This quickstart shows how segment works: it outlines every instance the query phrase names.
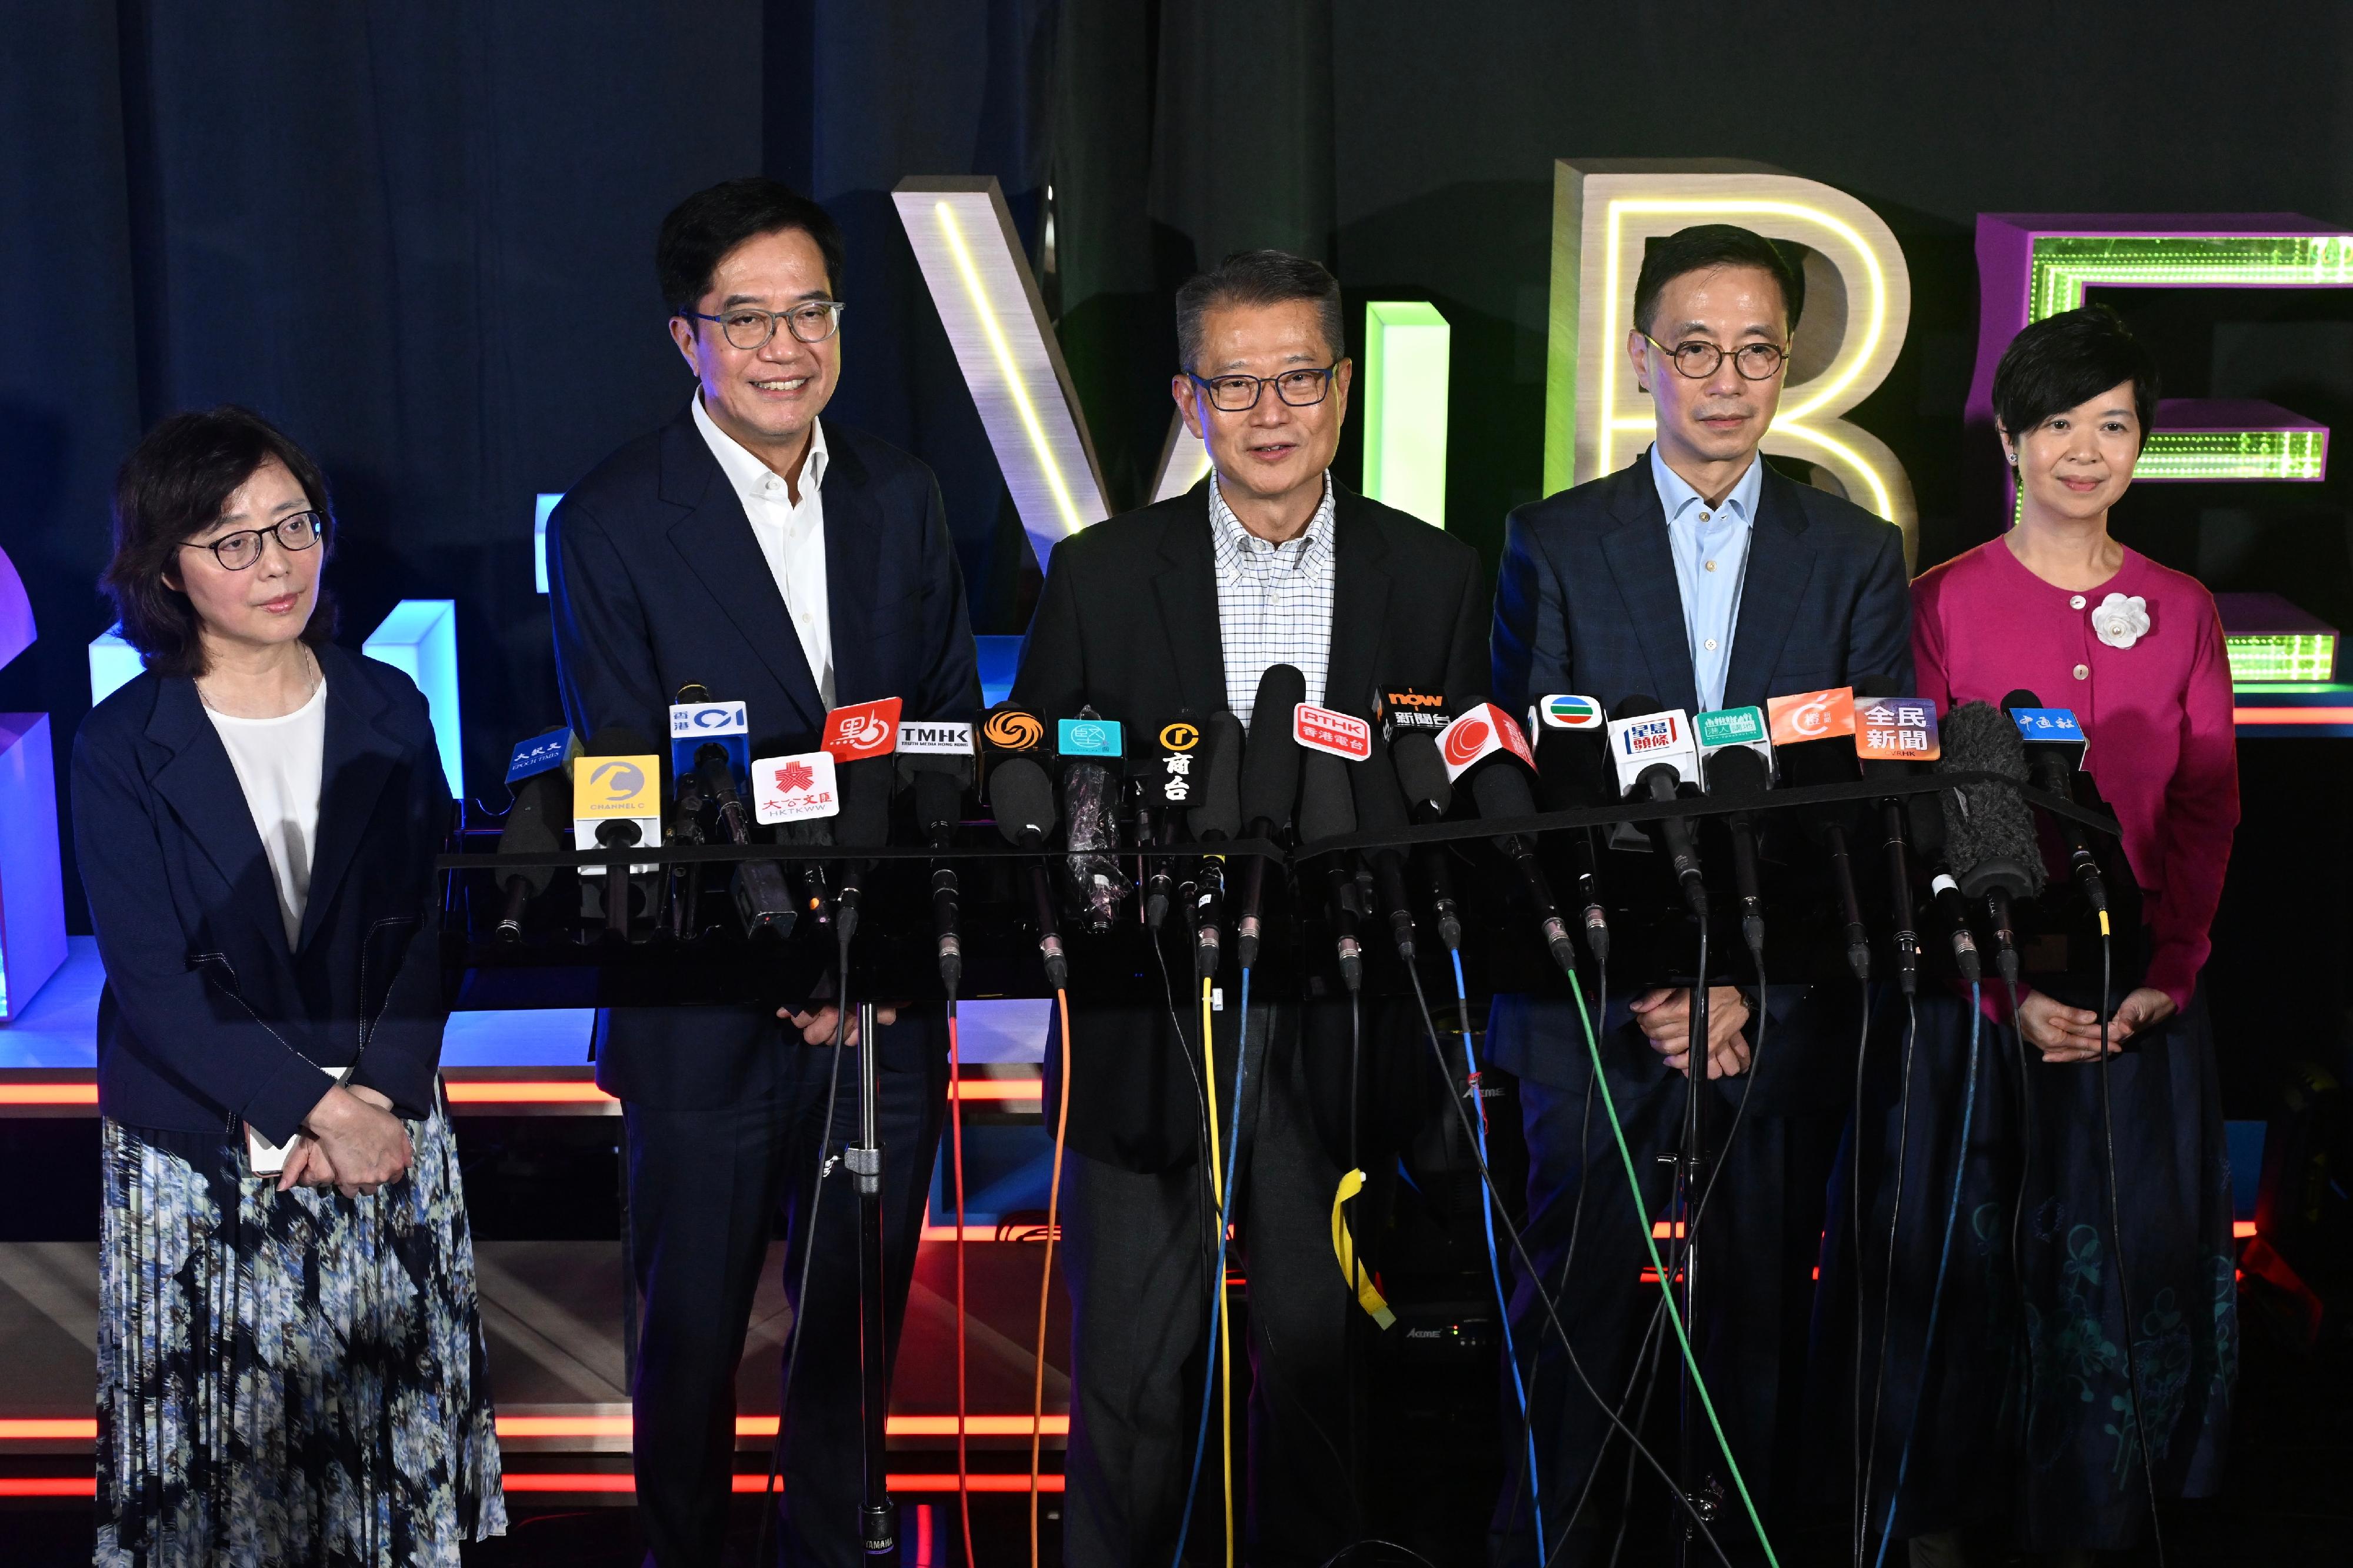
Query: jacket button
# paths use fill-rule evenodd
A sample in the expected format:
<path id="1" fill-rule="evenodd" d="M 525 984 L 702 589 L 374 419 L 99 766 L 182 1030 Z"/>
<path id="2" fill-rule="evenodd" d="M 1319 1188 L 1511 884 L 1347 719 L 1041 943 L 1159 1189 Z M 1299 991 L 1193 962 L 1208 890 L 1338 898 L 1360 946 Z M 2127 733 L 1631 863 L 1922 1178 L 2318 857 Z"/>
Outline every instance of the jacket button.
<path id="1" fill-rule="evenodd" d="M 2080 663 L 2073 667 L 2073 674 L 2074 679 L 2081 680 L 2087 679 L 2090 672 L 2086 665 Z"/>

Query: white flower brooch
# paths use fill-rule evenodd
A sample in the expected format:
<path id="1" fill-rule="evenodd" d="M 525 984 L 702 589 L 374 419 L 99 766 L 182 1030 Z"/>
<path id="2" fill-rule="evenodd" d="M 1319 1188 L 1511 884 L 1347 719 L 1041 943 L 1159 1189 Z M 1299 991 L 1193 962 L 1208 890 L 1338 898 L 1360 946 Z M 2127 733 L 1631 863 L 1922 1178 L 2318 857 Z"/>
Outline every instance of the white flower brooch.
<path id="1" fill-rule="evenodd" d="M 2128 649 L 2151 630 L 2145 598 L 2112 593 L 2092 613 L 2092 626 L 2103 644 L 2121 649 Z"/>

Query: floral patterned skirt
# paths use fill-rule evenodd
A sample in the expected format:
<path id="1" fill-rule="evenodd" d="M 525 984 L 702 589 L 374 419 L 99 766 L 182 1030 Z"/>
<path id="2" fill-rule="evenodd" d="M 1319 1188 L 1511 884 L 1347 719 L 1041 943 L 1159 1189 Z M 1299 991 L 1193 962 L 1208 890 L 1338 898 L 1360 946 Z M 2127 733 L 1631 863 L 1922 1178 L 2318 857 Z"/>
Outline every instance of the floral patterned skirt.
<path id="1" fill-rule="evenodd" d="M 1864 1216 L 1861 1314 L 1865 1427 L 1876 1383 L 1880 1421 L 1866 1436 L 1873 1534 L 1892 1518 L 1897 1538 L 1964 1527 L 2009 1536 L 2021 1551 L 2122 1550 L 2145 1531 L 2150 1489 L 2168 1499 L 2210 1496 L 2220 1487 L 2239 1355 L 2231 1181 L 2210 1018 L 2203 997 L 2108 1065 L 2121 1255 L 2108 1213 L 2109 1147 L 2097 1064 L 2046 1065 L 2006 1026 L 1983 1026 L 1968 1148 L 1958 1146 L 1970 1016 L 1965 998 L 1922 995 L 1906 1137 L 1897 1116 L 1904 1009 L 1883 1008 L 1873 1039 L 1860 1150 Z M 1820 1456 L 1853 1455 L 1857 1287 L 1852 1211 L 1857 1144 L 1850 1142 L 1834 1190 L 1817 1312 L 1810 1416 Z M 1954 1220 L 1932 1350 L 1926 1330 L 1949 1214 Z M 1828 1491 L 1849 1509 L 1858 1471 L 1831 1462 Z M 1887 1344 L 1883 1380 L 1874 1376 L 1883 1331 Z"/>
<path id="2" fill-rule="evenodd" d="M 334 1568 L 459 1563 L 460 1542 L 504 1532 L 505 1510 L 458 1160 L 443 1112 L 408 1125 L 417 1157 L 409 1177 L 370 1196 L 344 1198 L 330 1188 L 277 1193 L 274 1179 L 247 1174 L 243 1147 L 223 1143 L 208 1160 L 191 1162 L 108 1120 L 103 1128 L 95 1563 L 101 1565 L 330 1565 Z"/>

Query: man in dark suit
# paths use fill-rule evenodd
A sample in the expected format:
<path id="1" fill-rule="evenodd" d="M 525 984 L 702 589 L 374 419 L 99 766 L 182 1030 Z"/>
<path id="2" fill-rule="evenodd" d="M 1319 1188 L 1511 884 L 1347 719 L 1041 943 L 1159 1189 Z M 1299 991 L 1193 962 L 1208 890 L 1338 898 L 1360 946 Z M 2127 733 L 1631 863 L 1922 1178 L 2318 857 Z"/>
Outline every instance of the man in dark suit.
<path id="1" fill-rule="evenodd" d="M 1336 487 L 1327 474 L 1345 417 L 1351 376 L 1337 283 L 1315 262 L 1263 250 L 1232 257 L 1179 292 L 1176 405 L 1212 456 L 1213 474 L 1186 495 L 1101 522 L 1057 546 L 1025 646 L 1013 697 L 1041 716 L 1068 716 L 1086 702 L 1147 738 L 1187 708 L 1198 718 L 1229 709 L 1261 734 L 1291 715 L 1250 711 L 1261 674 L 1274 663 L 1301 668 L 1308 700 L 1366 715 L 1377 684 L 1457 693 L 1479 684 L 1485 576 L 1473 551 L 1433 527 Z M 1088 1564 L 1158 1564 L 1171 1561 L 1195 1443 L 1209 1321 L 1198 1045 L 1176 1037 L 1168 1009 L 1081 1002 L 1071 1007 L 1067 1208 L 1074 1390 L 1064 1515 L 1066 1557 Z M 1357 1534 L 1361 1500 L 1345 1466 L 1347 1287 L 1334 1260 L 1330 1217 L 1346 1141 L 1347 1009 L 1335 1003 L 1265 1005 L 1251 999 L 1234 1214 L 1250 1287 L 1251 1561 L 1317 1564 Z M 1367 1026 L 1366 1059 L 1419 1064 L 1419 1040 L 1379 1016 Z M 1217 1015 L 1220 1122 L 1232 1127 L 1233 1024 L 1240 1008 Z M 1218 1497 L 1219 1443 L 1212 1436 L 1200 1487 Z"/>
<path id="2" fill-rule="evenodd" d="M 1510 519 L 1495 605 L 1493 653 L 1495 700 L 1515 713 L 1545 693 L 1579 692 L 1609 707 L 1636 693 L 1692 713 L 1887 676 L 1910 688 L 1909 600 L 1900 531 L 1854 506 L 1772 471 L 1757 452 L 1777 405 L 1802 302 L 1802 277 L 1769 241 L 1736 226 L 1692 227 L 1651 244 L 1639 279 L 1627 348 L 1639 383 L 1656 401 L 1656 444 L 1627 468 L 1516 510 Z M 1749 1103 L 1695 1239 L 1706 1291 L 1699 1350 L 1742 1473 L 1761 1501 L 1795 1426 L 1824 1190 L 1862 1016 L 1852 987 L 1773 986 L 1766 1056 L 1752 1080 L 1749 1005 L 1734 987 L 1713 987 L 1706 1068 L 1713 1126 L 1725 1128 L 1741 1096 Z M 1519 1079 L 1530 1162 L 1528 1243 L 1590 1378 L 1613 1403 L 1634 1386 L 1632 1363 L 1658 1295 L 1637 1281 L 1646 1259 L 1609 1129 L 1585 1115 L 1592 1077 L 1583 1035 L 1571 1005 L 1504 994 L 1490 1017 L 1490 1058 Z M 1547 1542 L 1535 1550 L 1524 1474 L 1508 1479 L 1494 1523 L 1498 1561 L 1539 1562 L 1576 1522 L 1565 1562 L 1608 1542 L 1607 1506 L 1569 1520 L 1611 1432 L 1606 1416 L 1573 1375 L 1525 1280 L 1513 1302 L 1517 1343 L 1540 1347 L 1531 1398 Z M 1665 1199 L 1688 1087 L 1689 993 L 1651 989 L 1612 1005 L 1602 1022 L 1605 1068 L 1654 1215 Z M 1710 1437 L 1701 1442 L 1727 1545 L 1750 1535 L 1728 1474 Z M 1662 1324 L 1661 1379 L 1672 1397 L 1675 1348 Z M 1519 1447 L 1515 1407 L 1506 1453 Z"/>
<path id="3" fill-rule="evenodd" d="M 747 177 L 691 195 L 664 220 L 656 258 L 673 339 L 698 380 L 695 396 L 675 420 L 620 449 L 570 491 L 550 519 L 548 552 L 559 678 L 569 721 L 582 736 L 617 723 L 658 740 L 681 685 L 745 702 L 754 756 L 814 751 L 828 708 L 897 695 L 906 719 L 965 719 L 979 705 L 976 663 L 961 577 L 934 476 L 922 462 L 871 437 L 818 418 L 837 384 L 843 240 L 824 209 L 770 180 Z M 696 1568 L 721 1560 L 734 1447 L 734 1381 L 748 1315 L 779 1205 L 790 1216 L 785 1284 L 796 1291 L 805 1249 L 816 1248 L 794 1331 L 815 1342 L 799 1360 L 784 1423 L 784 1545 L 789 1562 L 860 1562 L 857 1204 L 844 1186 L 809 1219 L 819 1161 L 856 1127 L 853 1072 L 827 1100 L 832 1007 L 775 1018 L 751 1008 L 613 1009 L 598 1016 L 597 1080 L 626 1110 L 632 1234 L 643 1311 L 634 1396 L 638 1508 L 655 1563 Z M 881 1039 L 889 1329 L 894 1347 L 944 1110 L 944 1019 L 898 1020 Z"/>

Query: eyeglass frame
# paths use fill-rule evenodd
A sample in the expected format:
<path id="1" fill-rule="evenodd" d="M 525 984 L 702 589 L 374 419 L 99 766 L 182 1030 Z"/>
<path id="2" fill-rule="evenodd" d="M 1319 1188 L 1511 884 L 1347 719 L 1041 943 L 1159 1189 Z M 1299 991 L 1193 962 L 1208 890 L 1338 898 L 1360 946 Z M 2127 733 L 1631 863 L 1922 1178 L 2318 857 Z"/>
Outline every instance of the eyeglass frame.
<path id="1" fill-rule="evenodd" d="M 253 536 L 259 540 L 276 537 L 281 549 L 291 554 L 307 552 L 325 542 L 331 525 L 328 515 L 313 507 L 287 515 L 269 528 L 233 531 L 209 542 L 181 541 L 178 549 L 203 548 L 211 552 L 224 571 L 243 572 L 259 564 L 267 552 L 267 542 L 258 544 L 255 558 L 243 565 L 231 565 L 221 554 L 222 547 L 245 537 Z M 279 532 L 286 524 L 305 517 L 314 522 L 311 543 L 290 546 Z"/>
<path id="2" fill-rule="evenodd" d="M 1680 345 L 1671 347 L 1645 332 L 1641 332 L 1644 341 L 1666 353 L 1676 374 L 1691 380 L 1704 380 L 1715 374 L 1725 359 L 1732 360 L 1737 375 L 1743 380 L 1754 384 L 1770 380 L 1786 370 L 1793 358 L 1794 333 L 1786 345 L 1759 342 L 1744 343 L 1730 351 L 1704 339 L 1687 340 L 1691 346 L 1706 348 L 1715 351 L 1718 356 L 1716 363 L 1702 372 L 1694 373 L 1683 370 L 1680 356 Z M 1762 376 L 1752 376 L 1741 368 L 1738 356 L 1748 349 L 1758 347 L 1773 349 L 1778 357 L 1773 369 Z"/>
<path id="3" fill-rule="evenodd" d="M 773 340 L 779 322 L 799 311 L 816 307 L 827 310 L 831 321 L 830 329 L 821 337 L 814 339 L 805 338 L 787 324 L 786 329 L 795 341 L 810 346 L 828 341 L 838 335 L 847 302 L 839 300 L 807 300 L 782 311 L 770 311 L 749 306 L 740 306 L 723 314 L 710 314 L 688 309 L 677 312 L 678 316 L 721 324 L 723 340 L 741 353 L 756 353 Z M 726 331 L 726 315 L 759 314 L 768 318 L 768 331 L 759 342 L 748 347 L 736 342 Z"/>
<path id="4" fill-rule="evenodd" d="M 1212 410 L 1226 413 L 1246 413 L 1254 410 L 1261 399 L 1267 385 L 1279 383 L 1284 376 L 1299 374 L 1312 374 L 1319 376 L 1323 390 L 1318 396 L 1305 403 L 1295 402 L 1284 395 L 1277 384 L 1278 400 L 1289 407 L 1313 407 L 1328 400 L 1337 368 L 1347 362 L 1346 355 L 1324 367 L 1298 366 L 1272 377 L 1261 377 L 1234 373 L 1214 378 L 1203 378 L 1187 368 L 1180 367 L 1182 374 L 1198 387 Z M 1231 409 L 1216 404 L 1212 384 L 1212 381 L 1250 381 L 1255 384 L 1251 404 Z"/>

